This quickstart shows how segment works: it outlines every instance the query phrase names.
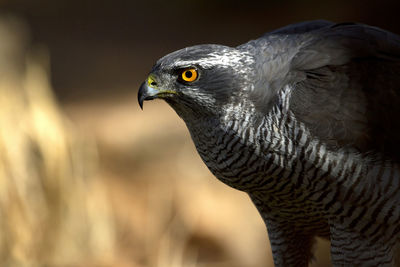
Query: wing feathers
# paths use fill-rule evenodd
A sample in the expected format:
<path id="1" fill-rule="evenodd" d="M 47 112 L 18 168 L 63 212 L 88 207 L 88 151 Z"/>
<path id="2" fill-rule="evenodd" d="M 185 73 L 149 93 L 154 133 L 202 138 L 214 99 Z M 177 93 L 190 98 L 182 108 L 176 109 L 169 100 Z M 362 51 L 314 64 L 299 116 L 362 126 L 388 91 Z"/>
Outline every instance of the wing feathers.
<path id="1" fill-rule="evenodd" d="M 296 55 L 291 63 L 291 72 L 304 72 L 304 79 L 296 83 L 291 100 L 291 108 L 296 117 L 305 124 L 316 137 L 335 147 L 351 146 L 362 152 L 379 152 L 391 159 L 400 160 L 400 60 L 400 37 L 396 35 L 377 28 L 359 24 L 337 24 L 306 33 L 309 37 L 308 41 Z"/>

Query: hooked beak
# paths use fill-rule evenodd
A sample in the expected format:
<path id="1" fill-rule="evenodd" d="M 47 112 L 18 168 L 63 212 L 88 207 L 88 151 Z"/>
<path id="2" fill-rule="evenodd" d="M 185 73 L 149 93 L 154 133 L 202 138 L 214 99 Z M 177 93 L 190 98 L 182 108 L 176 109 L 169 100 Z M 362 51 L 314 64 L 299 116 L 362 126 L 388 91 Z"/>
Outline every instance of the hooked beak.
<path id="1" fill-rule="evenodd" d="M 160 91 L 149 86 L 148 86 L 147 82 L 145 82 L 140 86 L 138 94 L 138 100 L 140 108 L 143 110 L 143 102 L 146 100 L 151 100 L 157 97 L 157 93 L 158 95 Z"/>
<path id="2" fill-rule="evenodd" d="M 143 102 L 146 100 L 151 100 L 157 98 L 162 98 L 174 95 L 178 94 L 177 93 L 177 92 L 173 90 L 166 90 L 159 88 L 158 89 L 157 83 L 154 82 L 154 78 L 151 76 L 149 76 L 148 80 L 143 83 L 140 87 L 138 93 L 138 100 L 140 108 L 143 109 Z M 154 87 L 152 87 L 153 82 L 154 83 Z"/>

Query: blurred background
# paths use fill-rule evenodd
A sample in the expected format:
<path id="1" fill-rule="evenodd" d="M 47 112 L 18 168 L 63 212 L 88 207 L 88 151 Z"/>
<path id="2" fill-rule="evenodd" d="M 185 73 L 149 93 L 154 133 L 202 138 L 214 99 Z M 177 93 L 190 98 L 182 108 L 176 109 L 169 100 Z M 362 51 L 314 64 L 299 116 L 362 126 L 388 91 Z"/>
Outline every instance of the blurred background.
<path id="1" fill-rule="evenodd" d="M 137 89 L 156 60 L 163 55 L 186 46 L 203 43 L 216 43 L 235 46 L 282 26 L 303 20 L 324 19 L 338 22 L 357 21 L 381 27 L 400 34 L 398 15 L 400 1 L 283 0 L 257 1 L 218 0 L 214 1 L 190 0 L 107 1 L 71 0 L 0 0 L 0 266 L 89 266 L 178 267 L 182 266 L 223 267 L 244 267 L 273 266 L 265 227 L 246 194 L 227 187 L 212 177 L 198 156 L 183 123 L 163 101 L 146 102 L 144 113 L 139 109 L 136 99 Z M 329 243 L 319 240 L 314 266 L 329 266 Z"/>

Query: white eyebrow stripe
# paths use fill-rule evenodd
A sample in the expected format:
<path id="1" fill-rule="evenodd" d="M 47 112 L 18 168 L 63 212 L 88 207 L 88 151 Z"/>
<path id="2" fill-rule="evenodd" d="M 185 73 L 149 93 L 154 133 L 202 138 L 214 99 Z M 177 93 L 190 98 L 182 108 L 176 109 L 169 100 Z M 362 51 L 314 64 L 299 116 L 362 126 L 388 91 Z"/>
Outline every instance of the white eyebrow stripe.
<path id="1" fill-rule="evenodd" d="M 249 56 L 236 50 L 229 51 L 220 53 L 211 53 L 206 57 L 196 60 L 183 60 L 179 61 L 179 60 L 174 63 L 174 67 L 188 66 L 193 65 L 198 65 L 206 69 L 216 66 L 224 68 L 230 67 L 234 67 L 236 65 L 240 64 L 244 61 L 253 61 Z"/>

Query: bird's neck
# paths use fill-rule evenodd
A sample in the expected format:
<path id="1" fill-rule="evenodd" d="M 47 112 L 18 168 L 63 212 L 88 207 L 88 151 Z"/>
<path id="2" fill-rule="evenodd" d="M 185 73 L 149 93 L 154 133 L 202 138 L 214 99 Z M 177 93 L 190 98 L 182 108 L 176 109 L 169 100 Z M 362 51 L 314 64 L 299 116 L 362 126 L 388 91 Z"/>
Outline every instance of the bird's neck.
<path id="1" fill-rule="evenodd" d="M 220 114 L 202 114 L 191 112 L 178 113 L 186 123 L 198 152 L 205 163 L 214 175 L 223 182 L 238 189 L 248 191 L 252 190 L 252 187 L 257 187 L 257 183 L 248 183 L 252 180 L 260 180 L 265 178 L 266 170 L 269 170 L 271 174 L 280 174 L 284 168 L 284 163 L 288 161 L 288 156 L 283 152 L 284 143 L 283 145 L 282 133 L 286 119 L 278 108 L 272 109 L 269 116 L 258 114 L 254 107 L 249 103 L 240 103 L 233 105 L 228 105 L 223 108 L 224 113 Z"/>

